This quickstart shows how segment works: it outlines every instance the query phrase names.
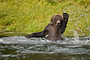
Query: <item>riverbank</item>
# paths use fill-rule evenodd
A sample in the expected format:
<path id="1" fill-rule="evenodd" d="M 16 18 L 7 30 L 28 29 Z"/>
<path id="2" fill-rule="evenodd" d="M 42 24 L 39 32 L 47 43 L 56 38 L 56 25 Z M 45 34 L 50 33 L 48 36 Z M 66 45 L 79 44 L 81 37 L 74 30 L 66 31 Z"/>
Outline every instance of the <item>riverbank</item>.
<path id="1" fill-rule="evenodd" d="M 61 14 L 61 16 L 63 12 L 65 12 L 69 13 L 70 16 L 66 30 L 64 34 L 64 36 L 75 36 L 75 32 L 77 36 L 77 34 L 80 36 L 89 36 L 90 34 L 90 1 L 88 0 L 89 1 L 85 0 L 71 0 L 73 1 L 69 0 L 67 1 L 59 0 L 61 1 L 55 0 L 34 0 L 34 1 L 32 0 L 28 1 L 30 0 L 24 1 L 26 0 L 13 0 L 15 1 L 11 0 L 13 1 L 9 0 L 0 0 L 0 31 L 1 31 L 0 34 L 4 34 L 2 33 L 1 33 L 2 31 L 17 32 L 26 32 L 25 36 L 26 35 L 29 34 L 33 32 L 37 32 L 42 31 L 45 27 L 50 21 L 51 17 L 55 14 Z M 28 32 L 30 33 L 27 33 Z"/>

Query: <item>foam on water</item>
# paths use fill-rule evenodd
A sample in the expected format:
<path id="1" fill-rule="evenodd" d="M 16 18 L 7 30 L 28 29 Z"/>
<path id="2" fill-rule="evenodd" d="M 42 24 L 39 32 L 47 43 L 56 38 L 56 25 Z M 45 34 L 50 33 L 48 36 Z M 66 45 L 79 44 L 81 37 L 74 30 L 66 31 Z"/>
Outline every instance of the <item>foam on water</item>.
<path id="1" fill-rule="evenodd" d="M 29 39 L 23 36 L 15 36 L 11 37 L 6 37 L 0 38 L 0 43 L 7 44 L 48 44 L 52 43 L 57 44 L 79 44 L 86 45 L 90 45 L 90 37 L 71 37 L 69 38 L 65 37 L 65 39 L 60 41 L 53 42 L 53 41 L 46 40 L 45 38 L 31 38 Z"/>
<path id="2" fill-rule="evenodd" d="M 46 55 L 44 54 L 48 54 L 45 56 L 49 57 L 48 56 L 53 54 L 55 56 L 60 56 L 60 55 L 57 54 L 62 54 L 61 56 L 63 56 L 64 54 L 64 56 L 68 55 L 68 56 L 69 57 L 63 57 L 62 59 L 69 59 L 67 58 L 70 57 L 71 54 L 76 55 L 77 55 L 77 57 L 80 58 L 82 57 L 78 56 L 78 55 L 81 55 L 86 54 L 86 55 L 85 59 L 86 58 L 88 57 L 89 59 L 90 51 L 90 37 L 68 37 L 70 38 L 66 37 L 65 38 L 65 39 L 60 41 L 56 41 L 55 43 L 55 41 L 51 41 L 47 40 L 44 38 L 31 38 L 29 39 L 23 36 L 15 36 L 11 37 L 6 37 L 0 38 L 0 58 L 3 59 L 8 59 L 10 58 L 12 60 L 12 58 L 19 58 L 20 60 L 20 56 L 24 56 L 21 58 L 27 58 L 29 55 L 29 58 L 31 58 L 30 56 L 32 56 L 34 54 L 38 54 L 37 56 L 39 57 L 38 55 L 43 56 L 39 54 L 41 54 Z M 73 58 L 72 55 L 70 59 Z M 78 60 L 76 58 L 74 59 Z M 36 55 L 33 57 L 34 58 Z M 58 55 L 55 55 L 56 54 Z"/>

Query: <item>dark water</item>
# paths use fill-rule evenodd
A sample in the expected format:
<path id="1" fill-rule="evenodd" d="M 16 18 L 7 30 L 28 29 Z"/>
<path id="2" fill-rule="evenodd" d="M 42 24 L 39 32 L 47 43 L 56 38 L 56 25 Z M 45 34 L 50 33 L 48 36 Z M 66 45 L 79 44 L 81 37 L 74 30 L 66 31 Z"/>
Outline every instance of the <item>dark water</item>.
<path id="1" fill-rule="evenodd" d="M 0 38 L 0 60 L 90 60 L 90 37 L 75 37 L 65 38 L 65 40 L 61 41 L 54 42 L 46 40 L 43 38 L 34 38 L 28 39 L 23 36 L 16 36 L 12 37 L 6 37 Z"/>

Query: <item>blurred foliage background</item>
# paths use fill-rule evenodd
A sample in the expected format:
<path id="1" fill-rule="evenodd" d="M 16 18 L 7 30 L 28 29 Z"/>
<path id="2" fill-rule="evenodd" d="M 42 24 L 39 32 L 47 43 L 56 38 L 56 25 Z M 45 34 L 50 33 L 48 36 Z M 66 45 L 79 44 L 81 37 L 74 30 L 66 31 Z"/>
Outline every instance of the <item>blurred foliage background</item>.
<path id="1" fill-rule="evenodd" d="M 26 32 L 24 33 L 29 34 L 33 32 L 39 32 L 43 30 L 47 25 L 50 21 L 51 17 L 55 14 L 61 14 L 62 16 L 63 12 L 64 12 L 68 13 L 70 16 L 67 26 L 66 30 L 64 34 L 66 36 L 74 36 L 74 33 L 77 32 L 79 36 L 90 36 L 90 0 L 0 0 L 0 32 L 4 31 L 15 32 Z"/>

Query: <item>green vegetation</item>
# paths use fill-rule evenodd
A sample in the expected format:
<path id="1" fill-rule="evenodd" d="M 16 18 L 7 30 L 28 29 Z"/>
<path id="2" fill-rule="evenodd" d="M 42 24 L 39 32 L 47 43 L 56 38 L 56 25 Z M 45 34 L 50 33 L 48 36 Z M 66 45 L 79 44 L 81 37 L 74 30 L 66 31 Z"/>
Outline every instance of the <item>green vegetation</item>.
<path id="1" fill-rule="evenodd" d="M 28 34 L 32 33 L 33 32 L 37 32 L 42 31 L 45 27 L 50 21 L 51 17 L 55 14 L 61 14 L 61 16 L 63 12 L 65 12 L 69 13 L 70 16 L 66 31 L 65 31 L 64 35 L 67 36 L 73 36 L 75 32 L 76 31 L 79 35 L 80 36 L 89 36 L 90 34 L 90 0 L 0 0 L 0 29 L 1 33 L 3 31 L 21 32 L 28 32 Z"/>

